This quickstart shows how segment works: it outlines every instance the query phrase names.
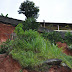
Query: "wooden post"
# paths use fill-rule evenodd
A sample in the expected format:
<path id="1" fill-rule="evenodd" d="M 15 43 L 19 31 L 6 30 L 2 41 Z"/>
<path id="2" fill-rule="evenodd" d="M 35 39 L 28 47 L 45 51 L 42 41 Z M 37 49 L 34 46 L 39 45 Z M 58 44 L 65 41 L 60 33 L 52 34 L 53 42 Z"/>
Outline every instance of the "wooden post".
<path id="1" fill-rule="evenodd" d="M 42 27 L 42 24 L 39 26 Z"/>
<path id="2" fill-rule="evenodd" d="M 59 29 L 59 24 L 58 26 L 58 31 Z"/>
<path id="3" fill-rule="evenodd" d="M 12 34 L 12 41 L 13 39 L 13 32 Z"/>
<path id="4" fill-rule="evenodd" d="M 45 20 L 43 20 L 44 24 L 44 29 L 45 27 Z"/>

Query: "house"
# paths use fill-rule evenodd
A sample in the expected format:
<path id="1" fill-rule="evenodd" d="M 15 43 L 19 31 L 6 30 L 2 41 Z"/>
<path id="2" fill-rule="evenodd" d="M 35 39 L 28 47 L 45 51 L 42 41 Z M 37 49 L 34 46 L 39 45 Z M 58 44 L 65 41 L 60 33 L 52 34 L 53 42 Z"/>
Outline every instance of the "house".
<path id="1" fill-rule="evenodd" d="M 53 30 L 72 30 L 72 23 L 63 23 L 51 22 L 40 22 L 41 26 L 42 27 L 47 28 Z"/>
<path id="2" fill-rule="evenodd" d="M 21 20 L 15 19 L 7 17 L 1 16 L 0 17 L 0 43 L 4 42 L 5 41 L 9 38 L 10 38 L 10 34 L 12 34 L 15 28 L 19 23 L 24 22 Z M 47 22 L 39 22 L 41 27 L 39 27 L 38 31 L 41 32 L 43 32 L 45 30 L 48 32 L 47 28 L 51 30 L 52 27 L 54 31 L 55 30 L 59 30 L 61 28 L 65 28 L 66 25 L 68 29 L 68 25 L 69 26 L 71 30 L 72 28 L 72 24 L 70 23 L 55 23 L 49 22 L 51 23 Z"/>

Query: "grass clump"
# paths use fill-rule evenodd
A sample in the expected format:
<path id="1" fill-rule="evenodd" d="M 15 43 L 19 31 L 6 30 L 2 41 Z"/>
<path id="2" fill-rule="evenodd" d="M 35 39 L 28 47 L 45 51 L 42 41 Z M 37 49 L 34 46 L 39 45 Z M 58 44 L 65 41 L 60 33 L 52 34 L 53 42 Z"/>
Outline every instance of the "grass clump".
<path id="1" fill-rule="evenodd" d="M 72 68 L 72 60 L 71 62 L 72 58 L 71 56 L 68 56 L 62 53 L 61 50 L 62 49 L 59 49 L 56 45 L 52 44 L 47 40 L 45 40 L 37 31 L 31 30 L 27 30 L 29 31 L 25 31 L 22 35 L 21 33 L 13 42 L 12 40 L 13 47 L 12 45 L 13 48 L 10 53 L 11 55 L 12 53 L 12 57 L 17 60 L 18 60 L 22 67 L 25 68 L 32 68 L 42 65 L 43 62 L 48 59 L 52 59 L 57 58 L 58 59 L 62 59 L 63 61 L 64 62 L 70 67 Z"/>
<path id="2" fill-rule="evenodd" d="M 7 41 L 2 43 L 0 46 L 0 54 L 7 53 L 8 52 L 8 48 L 10 48 L 10 44 L 11 46 L 9 38 Z"/>
<path id="3" fill-rule="evenodd" d="M 65 35 L 65 42 L 69 45 L 71 45 L 72 43 L 72 33 L 70 32 L 66 32 Z"/>
<path id="4" fill-rule="evenodd" d="M 18 60 L 23 67 L 33 67 L 38 65 L 42 63 L 43 60 L 48 59 L 44 57 L 44 55 L 46 48 L 46 40 L 42 37 L 40 36 L 38 32 L 33 30 L 34 31 L 30 30 L 27 30 L 29 31 L 26 31 L 14 40 L 13 45 L 14 43 L 13 50 L 9 53 L 11 53 L 14 59 Z"/>

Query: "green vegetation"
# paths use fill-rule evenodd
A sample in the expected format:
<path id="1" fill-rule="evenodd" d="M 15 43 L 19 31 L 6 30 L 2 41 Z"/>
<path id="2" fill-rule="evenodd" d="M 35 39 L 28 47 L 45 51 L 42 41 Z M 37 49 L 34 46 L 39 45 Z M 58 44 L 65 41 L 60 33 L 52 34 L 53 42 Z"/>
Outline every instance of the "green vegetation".
<path id="1" fill-rule="evenodd" d="M 22 3 L 21 4 L 19 8 L 20 10 L 17 12 L 22 13 L 28 18 L 32 17 L 37 18 L 38 16 L 39 9 L 36 5 L 35 7 L 35 3 L 31 1 L 27 0 Z"/>
<path id="2" fill-rule="evenodd" d="M 71 45 L 72 43 L 72 33 L 70 32 L 66 32 L 65 35 L 65 42 L 69 45 Z"/>
<path id="3" fill-rule="evenodd" d="M 32 18 L 29 18 L 27 19 L 23 22 L 17 25 L 16 30 L 17 32 L 15 33 L 20 33 L 20 34 L 26 30 L 32 29 L 33 30 L 38 30 L 39 25 L 40 24 L 36 22 L 36 18 L 35 20 L 32 16 Z"/>
<path id="4" fill-rule="evenodd" d="M 24 13 L 27 18 L 25 21 L 25 22 L 18 24 L 15 29 L 16 37 L 15 39 L 10 41 L 10 40 L 7 41 L 0 46 L 1 47 L 0 49 L 0 53 L 4 53 L 6 52 L 7 54 L 11 54 L 14 59 L 18 61 L 23 68 L 27 68 L 30 69 L 28 68 L 34 69 L 39 67 L 42 66 L 43 62 L 48 59 L 62 59 L 62 62 L 67 64 L 71 69 L 72 67 L 72 56 L 69 56 L 61 52 L 63 51 L 57 47 L 58 46 L 54 44 L 59 41 L 64 42 L 62 41 L 66 42 L 71 45 L 72 43 L 72 34 L 68 32 L 68 33 L 65 34 L 65 39 L 66 40 L 62 39 L 61 35 L 57 32 L 53 32 L 47 33 L 44 32 L 43 34 L 39 34 L 36 30 L 38 29 L 39 25 L 40 24 L 36 23 L 36 19 L 35 19 L 37 16 L 37 14 L 39 11 L 38 7 L 33 6 L 35 5 L 34 3 L 27 0 L 25 1 L 27 2 L 21 3 L 20 10 L 21 11 L 23 11 L 23 15 Z M 53 26 L 54 25 L 50 25 L 51 29 Z M 19 71 L 22 72 L 22 70 Z"/>
<path id="5" fill-rule="evenodd" d="M 23 21 L 23 28 L 24 32 L 26 30 L 32 29 L 33 31 L 34 29 L 37 30 L 38 30 L 39 24 L 40 23 L 37 23 L 35 18 L 31 17 L 31 18 L 26 19 L 24 23 Z"/>
<path id="6" fill-rule="evenodd" d="M 18 72 L 23 72 L 22 69 Z"/>
<path id="7" fill-rule="evenodd" d="M 64 36 L 64 38 L 62 38 L 61 34 L 58 32 L 52 31 L 54 32 L 43 32 L 42 35 L 47 41 L 47 38 L 50 42 L 56 44 L 56 42 L 60 42 L 58 41 L 62 42 L 66 42 L 69 46 L 70 45 L 72 44 L 72 33 L 70 32 L 66 32 Z"/>
<path id="8" fill-rule="evenodd" d="M 56 31 L 52 32 L 46 32 L 42 33 L 42 36 L 46 39 L 47 39 L 52 43 L 57 44 L 55 43 L 61 41 L 62 43 L 63 40 L 59 32 L 54 32 Z"/>
<path id="9" fill-rule="evenodd" d="M 67 44 L 69 49 L 72 50 L 72 33 L 70 32 L 66 32 L 65 35 L 65 40 L 64 40 Z"/>
<path id="10" fill-rule="evenodd" d="M 4 16 L 3 12 L 2 14 L 1 12 L 1 16 Z M 6 14 L 5 17 L 8 17 L 8 14 Z"/>
<path id="11" fill-rule="evenodd" d="M 68 65 L 68 66 L 72 68 L 72 56 L 68 56 L 62 53 L 61 49 L 58 48 L 54 43 L 58 41 L 61 41 L 62 39 L 59 33 L 58 35 L 56 32 L 48 33 L 46 33 L 42 35 L 37 32 L 37 31 L 29 29 L 30 30 L 25 30 L 24 32 L 23 28 L 23 24 L 19 24 L 15 29 L 15 31 L 17 35 L 17 37 L 13 40 L 6 42 L 5 46 L 4 47 L 10 55 L 11 53 L 12 55 L 12 57 L 18 61 L 21 65 L 23 68 L 29 68 L 33 69 L 35 67 L 41 66 L 44 61 L 48 59 L 54 59 L 52 58 L 62 59 L 62 61 Z M 67 35 L 68 34 L 64 35 L 67 36 Z M 1 48 L 3 46 L 2 44 Z"/>
<path id="12" fill-rule="evenodd" d="M 18 14 L 23 13 L 26 17 L 26 18 L 24 22 L 22 22 L 22 25 L 19 25 L 16 27 L 22 26 L 22 28 L 25 32 L 25 30 L 33 29 L 31 30 L 37 30 L 39 26 L 39 23 L 36 22 L 36 18 L 38 17 L 39 8 L 34 5 L 36 4 L 31 1 L 27 0 L 22 3 L 21 4 L 19 9 L 21 10 L 17 11 L 20 13 Z M 18 29 L 19 28 L 17 28 L 17 29 Z"/>
<path id="13" fill-rule="evenodd" d="M 72 68 L 72 57 L 70 56 L 68 56 L 62 53 L 61 50 L 62 49 L 59 49 L 56 45 L 52 44 L 47 40 L 44 39 L 37 31 L 33 30 L 26 30 L 28 31 L 24 31 L 24 32 L 19 34 L 19 36 L 11 43 L 13 44 L 12 48 L 13 48 L 10 53 L 11 55 L 12 53 L 12 57 L 17 60 L 19 61 L 19 62 L 23 68 L 32 68 L 42 65 L 43 61 L 48 60 L 46 59 L 51 59 L 55 58 L 62 59 L 64 63 L 65 63 L 70 67 Z"/>
<path id="14" fill-rule="evenodd" d="M 72 44 L 68 46 L 71 51 L 72 49 Z"/>
<path id="15" fill-rule="evenodd" d="M 4 46 L 5 50 L 6 49 L 9 54 L 12 54 L 12 57 L 18 61 L 21 65 L 23 68 L 29 68 L 34 69 L 34 67 L 36 67 L 41 66 L 44 61 L 48 59 L 54 59 L 52 58 L 62 59 L 62 62 L 66 63 L 68 66 L 72 68 L 72 56 L 67 56 L 67 55 L 62 53 L 61 49 L 59 49 L 54 43 L 54 39 L 55 41 L 55 42 L 60 40 L 61 42 L 61 36 L 57 34 L 54 32 L 47 34 L 47 33 L 42 37 L 37 31 L 33 30 L 29 29 L 31 30 L 26 30 L 24 31 L 22 27 L 24 26 L 21 24 L 19 24 L 15 29 L 15 31 L 17 35 L 17 37 L 13 40 L 9 41 L 5 43 L 5 46 L 3 44 L 1 47 L 2 47 Z M 50 39 L 46 39 L 49 37 L 47 36 L 48 34 L 50 38 L 51 35 L 51 38 Z M 50 40 L 53 40 L 53 43 L 52 41 Z M 58 39 L 56 38 L 59 37 Z M 52 42 L 52 44 L 50 43 Z"/>
<path id="16" fill-rule="evenodd" d="M 10 40 L 6 40 L 8 41 L 2 43 L 0 46 L 1 47 L 0 50 L 0 54 L 2 54 L 7 52 L 10 45 Z"/>
<path id="17" fill-rule="evenodd" d="M 43 32 L 42 35 L 45 39 L 50 41 L 51 43 L 52 45 L 52 43 L 56 44 L 56 42 L 60 42 L 58 41 L 67 43 L 69 49 L 72 49 L 72 33 L 70 32 L 66 32 L 64 36 L 64 38 L 62 38 L 61 34 L 58 32 L 48 32 L 50 33 L 46 32 Z"/>
<path id="18" fill-rule="evenodd" d="M 38 65 L 42 63 L 42 61 L 47 59 L 47 56 L 45 51 L 47 51 L 46 48 L 47 45 L 45 44 L 47 43 L 46 40 L 43 39 L 43 37 L 41 37 L 37 31 L 36 31 L 28 30 L 30 31 L 26 31 L 22 34 L 15 40 L 14 41 L 13 43 L 16 45 L 13 46 L 13 50 L 9 53 L 11 53 L 14 59 L 18 60 L 23 67 L 33 67 Z"/>
<path id="19" fill-rule="evenodd" d="M 0 48 L 0 54 L 2 54 L 6 53 L 6 50 L 4 48 Z"/>
<path id="20" fill-rule="evenodd" d="M 69 25 L 66 25 L 65 28 L 70 29 Z"/>

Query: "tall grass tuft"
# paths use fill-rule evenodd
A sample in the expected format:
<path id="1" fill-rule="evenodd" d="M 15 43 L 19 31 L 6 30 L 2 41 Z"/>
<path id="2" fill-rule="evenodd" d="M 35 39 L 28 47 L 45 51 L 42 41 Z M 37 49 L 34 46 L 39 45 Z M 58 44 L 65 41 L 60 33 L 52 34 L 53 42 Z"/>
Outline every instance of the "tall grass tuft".
<path id="1" fill-rule="evenodd" d="M 42 64 L 45 60 L 50 59 L 54 59 L 55 58 L 64 60 L 62 61 L 65 62 L 68 66 L 72 68 L 72 60 L 71 62 L 72 58 L 71 56 L 68 56 L 62 53 L 61 49 L 59 49 L 56 45 L 52 44 L 47 40 L 46 40 L 36 31 L 32 30 L 28 30 L 28 31 L 23 32 L 23 35 L 21 32 L 21 36 L 19 33 L 19 36 L 13 41 L 12 42 L 13 46 L 12 44 L 13 49 L 11 50 L 10 54 L 12 54 L 12 57 L 17 60 L 18 60 L 22 67 L 25 68 L 34 68 L 34 67 Z"/>

